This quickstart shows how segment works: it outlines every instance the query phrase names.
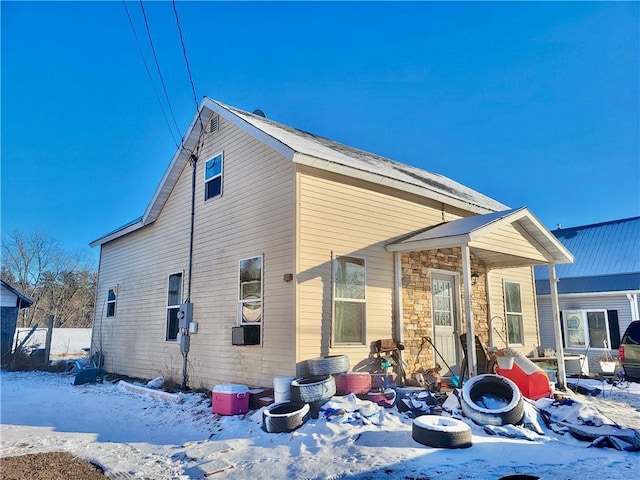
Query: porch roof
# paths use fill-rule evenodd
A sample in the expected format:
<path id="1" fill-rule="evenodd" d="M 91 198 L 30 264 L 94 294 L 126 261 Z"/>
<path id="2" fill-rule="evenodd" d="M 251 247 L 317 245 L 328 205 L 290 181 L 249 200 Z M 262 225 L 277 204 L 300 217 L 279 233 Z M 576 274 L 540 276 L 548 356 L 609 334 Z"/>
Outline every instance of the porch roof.
<path id="1" fill-rule="evenodd" d="M 572 263 L 574 258 L 570 251 L 553 235 L 541 223 L 525 206 L 520 208 L 462 218 L 413 232 L 387 244 L 386 249 L 390 252 L 403 252 L 455 247 L 466 245 L 488 268 L 507 268 L 551 263 L 556 264 Z"/>

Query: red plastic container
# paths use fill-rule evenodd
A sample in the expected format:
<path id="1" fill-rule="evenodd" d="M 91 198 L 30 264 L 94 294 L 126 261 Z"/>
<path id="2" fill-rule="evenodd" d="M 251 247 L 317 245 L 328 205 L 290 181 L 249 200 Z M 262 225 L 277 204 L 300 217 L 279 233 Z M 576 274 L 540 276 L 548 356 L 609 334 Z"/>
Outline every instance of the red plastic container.
<path id="1" fill-rule="evenodd" d="M 230 384 L 215 385 L 212 394 L 212 413 L 220 415 L 235 415 L 247 413 L 249 409 L 249 400 L 250 396 L 248 386 L 244 385 Z"/>
<path id="2" fill-rule="evenodd" d="M 513 367 L 510 369 L 503 369 L 496 366 L 496 373 L 513 381 L 519 388 L 523 396 L 530 399 L 535 400 L 545 397 L 550 397 L 552 392 L 547 374 L 539 367 L 534 363 L 522 355 L 515 356 Z"/>
<path id="3" fill-rule="evenodd" d="M 347 372 L 335 376 L 336 390 L 338 395 L 345 395 L 350 393 L 359 394 L 367 394 L 371 389 L 371 375 L 367 372 Z"/>

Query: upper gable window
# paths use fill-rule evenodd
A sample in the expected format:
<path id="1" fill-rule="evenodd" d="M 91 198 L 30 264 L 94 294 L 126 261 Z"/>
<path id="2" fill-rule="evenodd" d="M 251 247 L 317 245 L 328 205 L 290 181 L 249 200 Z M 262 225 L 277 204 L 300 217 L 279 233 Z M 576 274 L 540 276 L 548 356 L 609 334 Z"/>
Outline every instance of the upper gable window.
<path id="1" fill-rule="evenodd" d="M 206 200 L 220 196 L 222 193 L 223 165 L 223 152 L 221 152 L 205 162 L 205 200 Z"/>

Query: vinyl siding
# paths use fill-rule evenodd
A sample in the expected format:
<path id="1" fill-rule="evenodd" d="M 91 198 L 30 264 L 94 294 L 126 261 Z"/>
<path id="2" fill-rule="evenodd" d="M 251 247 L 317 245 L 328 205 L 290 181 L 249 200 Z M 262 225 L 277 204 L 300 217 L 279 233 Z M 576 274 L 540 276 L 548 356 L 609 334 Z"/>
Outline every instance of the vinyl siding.
<path id="1" fill-rule="evenodd" d="M 299 361 L 323 355 L 348 354 L 352 368 L 369 357 L 372 341 L 393 337 L 393 321 L 394 271 L 393 254 L 385 251 L 384 245 L 396 237 L 429 225 L 434 225 L 443 221 L 442 204 L 397 192 L 390 189 L 354 179 L 348 179 L 307 167 L 298 166 L 299 205 L 298 210 L 298 261 L 297 272 L 299 304 L 298 309 Z M 364 346 L 330 346 L 332 311 L 332 254 L 347 255 L 364 258 L 366 262 L 366 342 Z M 458 218 L 464 213 L 447 207 L 444 215 L 447 220 Z"/>
<path id="2" fill-rule="evenodd" d="M 198 333 L 191 336 L 188 373 L 190 386 L 211 388 L 216 383 L 240 383 L 252 385 L 271 385 L 275 374 L 293 374 L 295 361 L 294 320 L 295 291 L 293 283 L 284 282 L 282 274 L 294 272 L 295 230 L 295 183 L 294 166 L 282 156 L 221 118 L 219 131 L 205 136 L 196 170 L 195 215 L 191 300 L 194 305 L 194 319 L 199 325 Z M 188 279 L 192 168 L 187 164 L 156 222 L 102 246 L 96 317 L 95 340 L 105 352 L 105 365 L 108 370 L 143 378 L 159 375 L 172 376 L 179 382 L 182 378 L 182 357 L 178 343 L 165 341 L 167 291 L 168 275 L 183 271 L 183 300 L 187 297 Z M 263 346 L 231 346 L 231 329 L 237 323 L 238 278 L 239 259 L 263 255 Z M 204 201 L 204 167 L 206 160 L 224 150 L 223 193 L 221 197 Z M 116 317 L 107 319 L 102 312 L 108 287 L 118 285 Z"/>
<path id="3" fill-rule="evenodd" d="M 500 348 L 505 347 L 506 333 L 504 324 L 506 317 L 506 310 L 504 296 L 504 282 L 511 282 L 520 284 L 523 319 L 524 339 L 524 345 L 509 345 L 524 354 L 528 354 L 539 346 L 539 339 L 536 300 L 532 267 L 518 267 L 520 268 L 494 269 L 489 271 L 490 317 L 494 319 L 491 323 L 491 328 L 494 329 L 493 334 L 494 345 Z"/>
<path id="4" fill-rule="evenodd" d="M 516 252 L 519 256 L 523 256 L 543 262 L 546 261 L 545 257 L 539 253 L 535 247 L 512 225 L 506 225 L 486 235 L 481 238 L 470 242 L 469 246 L 503 254 L 512 255 Z"/>
<path id="5" fill-rule="evenodd" d="M 560 311 L 571 310 L 617 310 L 620 335 L 621 337 L 632 319 L 630 302 L 624 294 L 613 293 L 609 295 L 583 296 L 578 295 L 564 296 L 560 295 L 558 300 Z M 554 330 L 552 319 L 552 309 L 550 297 L 538 298 L 538 308 L 540 323 L 541 346 L 545 348 L 556 349 Z M 599 365 L 596 359 L 604 352 L 603 348 L 590 348 L 588 352 L 584 349 L 567 348 L 563 350 L 568 353 L 586 354 L 589 358 L 589 372 L 596 372 L 600 371 Z M 613 350 L 614 356 L 617 356 L 617 351 Z"/>

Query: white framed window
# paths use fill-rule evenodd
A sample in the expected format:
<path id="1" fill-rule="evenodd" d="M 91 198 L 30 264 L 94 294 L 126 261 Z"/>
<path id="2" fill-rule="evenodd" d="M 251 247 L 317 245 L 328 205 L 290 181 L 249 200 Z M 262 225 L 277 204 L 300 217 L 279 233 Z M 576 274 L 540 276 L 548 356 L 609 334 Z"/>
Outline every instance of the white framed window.
<path id="1" fill-rule="evenodd" d="M 117 285 L 108 289 L 107 299 L 106 306 L 106 317 L 115 317 L 116 313 L 117 293 Z"/>
<path id="2" fill-rule="evenodd" d="M 521 294 L 521 288 L 519 283 L 505 281 L 504 286 L 505 310 L 506 316 L 507 332 L 508 344 L 524 345 L 523 324 L 522 299 Z"/>
<path id="3" fill-rule="evenodd" d="M 263 256 L 257 256 L 239 260 L 238 309 L 238 325 L 259 325 L 262 323 L 263 309 Z"/>
<path id="4" fill-rule="evenodd" d="M 605 348 L 605 341 L 608 346 L 612 346 L 610 335 L 608 313 L 606 310 L 571 310 L 569 311 L 563 311 L 563 325 L 565 345 L 568 347 L 581 348 Z"/>
<path id="5" fill-rule="evenodd" d="M 332 343 L 338 345 L 364 345 L 366 340 L 366 263 L 364 258 L 342 255 L 336 255 L 333 261 L 333 306 Z"/>
<path id="6" fill-rule="evenodd" d="M 182 272 L 170 274 L 168 277 L 167 294 L 166 334 L 166 341 L 173 341 L 177 340 L 178 328 L 178 316 L 177 316 L 182 300 L 183 276 Z"/>
<path id="7" fill-rule="evenodd" d="M 222 190 L 224 158 L 223 152 L 220 152 L 205 162 L 204 175 L 204 185 L 205 201 L 222 195 Z"/>

